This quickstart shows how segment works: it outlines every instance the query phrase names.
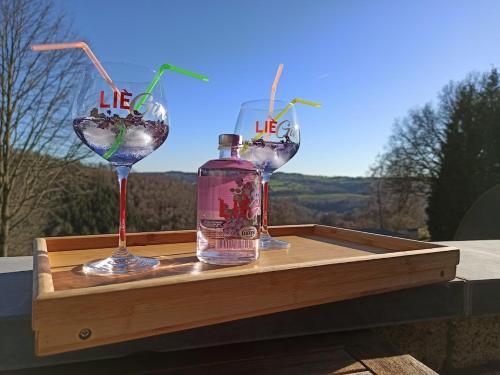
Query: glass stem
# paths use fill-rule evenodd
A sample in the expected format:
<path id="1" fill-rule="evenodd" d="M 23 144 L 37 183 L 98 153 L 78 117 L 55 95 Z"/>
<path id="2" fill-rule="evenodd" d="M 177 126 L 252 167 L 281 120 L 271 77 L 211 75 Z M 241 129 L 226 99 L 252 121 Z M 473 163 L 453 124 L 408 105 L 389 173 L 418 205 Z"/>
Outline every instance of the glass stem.
<path id="1" fill-rule="evenodd" d="M 268 174 L 263 174 L 262 177 L 262 218 L 261 233 L 261 237 L 270 237 L 269 233 L 268 232 L 268 203 L 269 183 L 270 175 Z"/>
<path id="2" fill-rule="evenodd" d="M 120 201 L 119 234 L 119 244 L 118 248 L 113 255 L 114 258 L 121 258 L 126 257 L 130 255 L 127 249 L 126 244 L 126 193 L 127 181 L 129 173 L 131 168 L 126 166 L 117 166 L 116 169 L 120 190 Z"/>

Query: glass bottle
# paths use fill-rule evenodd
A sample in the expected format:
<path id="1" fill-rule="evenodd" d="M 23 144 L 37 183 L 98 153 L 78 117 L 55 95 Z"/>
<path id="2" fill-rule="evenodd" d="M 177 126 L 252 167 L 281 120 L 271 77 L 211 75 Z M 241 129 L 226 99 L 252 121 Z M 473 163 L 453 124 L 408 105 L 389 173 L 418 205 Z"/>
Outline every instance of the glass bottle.
<path id="1" fill-rule="evenodd" d="M 234 265 L 248 263 L 256 260 L 259 254 L 261 196 L 260 188 L 261 176 L 254 164 L 248 161 L 241 159 L 239 153 L 242 146 L 242 136 L 234 134 L 221 134 L 219 138 L 219 159 L 209 161 L 199 168 L 198 175 L 197 243 L 197 255 L 200 260 L 209 264 L 226 265 Z"/>

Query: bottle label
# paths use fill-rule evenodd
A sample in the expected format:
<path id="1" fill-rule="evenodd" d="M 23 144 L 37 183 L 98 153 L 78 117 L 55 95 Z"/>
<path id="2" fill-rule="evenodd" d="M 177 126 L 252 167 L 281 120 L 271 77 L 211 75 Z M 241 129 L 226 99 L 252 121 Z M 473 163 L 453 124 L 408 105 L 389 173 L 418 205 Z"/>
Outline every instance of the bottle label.
<path id="1" fill-rule="evenodd" d="M 231 175 L 211 176 L 198 176 L 198 217 L 199 229 L 207 248 L 224 249 L 254 249 L 255 241 L 259 238 L 260 224 L 260 180 L 257 173 L 246 171 L 231 171 Z"/>
<path id="2" fill-rule="evenodd" d="M 247 226 L 243 228 L 242 228 L 239 233 L 240 237 L 246 239 L 255 239 L 257 236 L 258 232 L 256 228 L 252 226 Z"/>

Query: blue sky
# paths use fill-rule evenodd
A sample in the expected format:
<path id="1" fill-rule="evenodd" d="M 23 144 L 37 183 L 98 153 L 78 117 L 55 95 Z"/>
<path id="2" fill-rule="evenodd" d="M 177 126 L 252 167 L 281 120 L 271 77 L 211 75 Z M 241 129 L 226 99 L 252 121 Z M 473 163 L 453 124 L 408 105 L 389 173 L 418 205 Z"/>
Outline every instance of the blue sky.
<path id="1" fill-rule="evenodd" d="M 280 170 L 310 174 L 363 176 L 377 154 L 382 151 L 396 118 L 404 116 L 408 109 L 435 100 L 440 89 L 451 80 L 460 80 L 470 71 L 484 71 L 500 64 L 500 0 L 421 0 L 417 1 L 359 0 L 185 0 L 181 1 L 123 0 L 117 1 L 87 0 L 59 1 L 59 5 L 72 15 L 74 28 L 91 46 L 101 61 L 123 61 L 155 67 L 168 63 L 210 76 L 209 84 L 171 73 L 167 78 L 166 85 L 171 124 L 170 136 L 162 147 L 135 166 L 135 170 L 150 171 L 182 170 L 194 171 L 207 160 L 217 157 L 217 134 L 233 132 L 241 101 L 267 97 L 278 65 L 285 64 L 276 97 L 286 100 L 298 97 L 322 103 L 322 108 L 297 107 L 301 128 L 301 148 L 295 157 Z"/>

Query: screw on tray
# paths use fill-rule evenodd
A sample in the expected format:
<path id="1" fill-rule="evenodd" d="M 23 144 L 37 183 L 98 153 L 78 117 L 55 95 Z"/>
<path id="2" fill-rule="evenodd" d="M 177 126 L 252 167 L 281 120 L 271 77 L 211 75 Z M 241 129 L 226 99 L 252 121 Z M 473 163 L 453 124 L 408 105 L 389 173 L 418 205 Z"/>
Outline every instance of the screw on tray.
<path id="1" fill-rule="evenodd" d="M 85 340 L 89 338 L 91 336 L 92 332 L 91 330 L 87 328 L 84 328 L 80 330 L 79 335 L 78 335 L 81 340 Z"/>

